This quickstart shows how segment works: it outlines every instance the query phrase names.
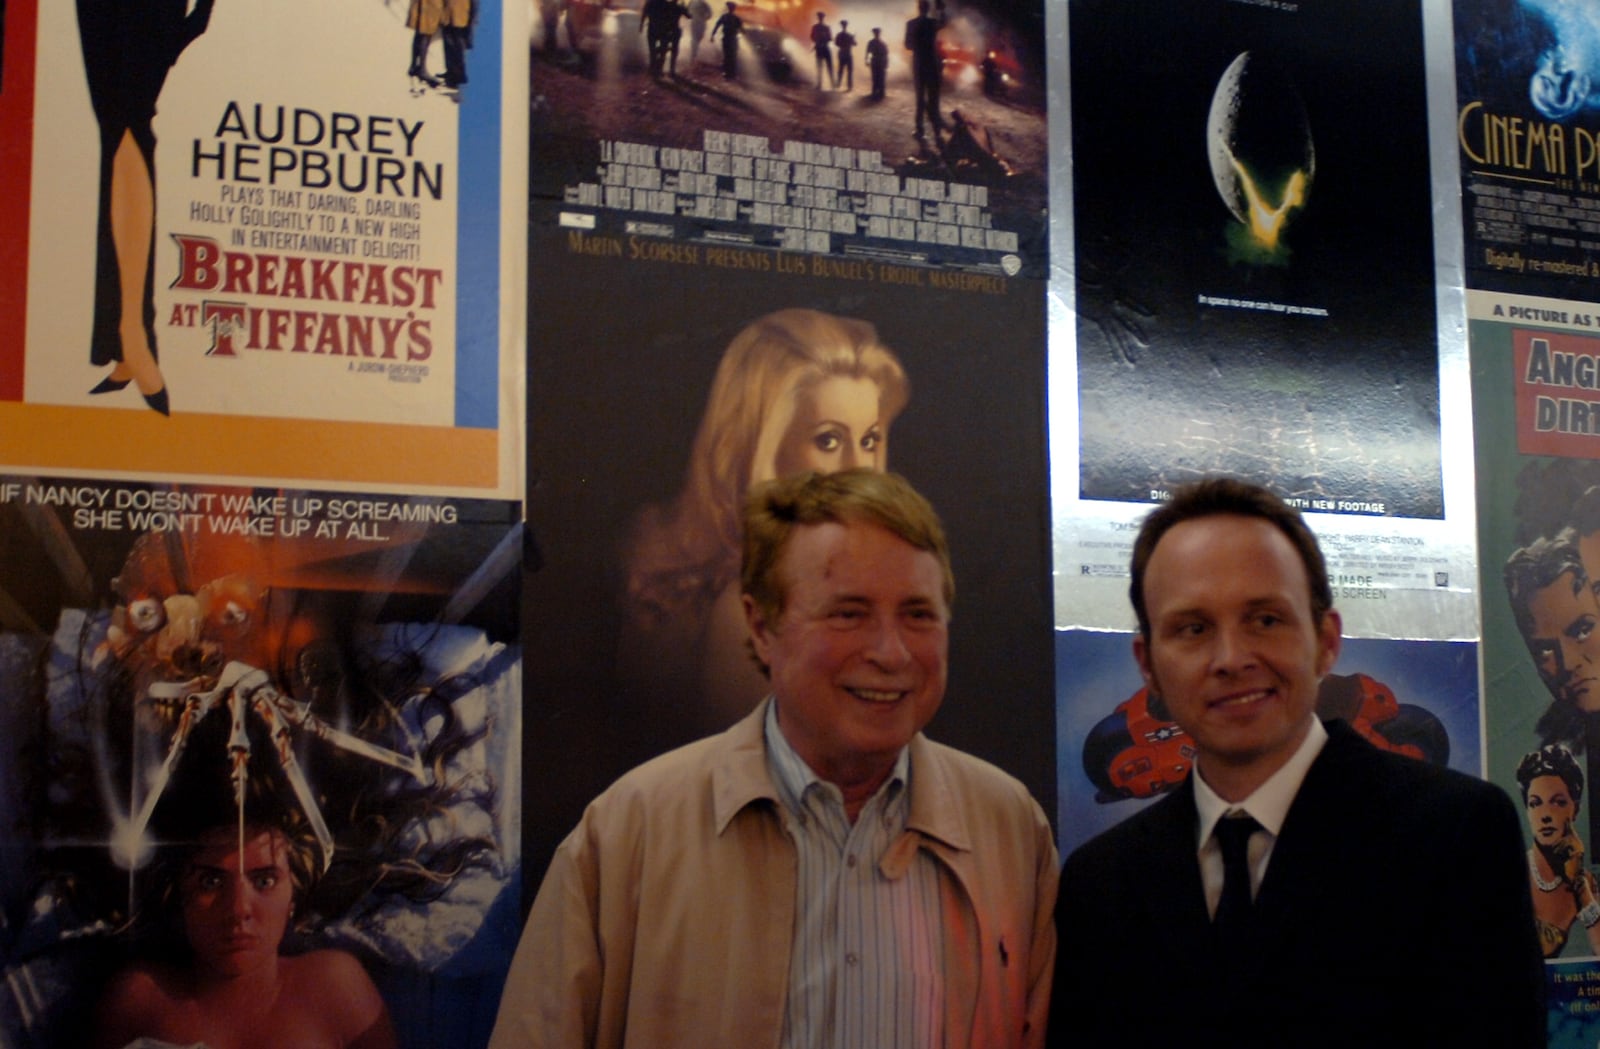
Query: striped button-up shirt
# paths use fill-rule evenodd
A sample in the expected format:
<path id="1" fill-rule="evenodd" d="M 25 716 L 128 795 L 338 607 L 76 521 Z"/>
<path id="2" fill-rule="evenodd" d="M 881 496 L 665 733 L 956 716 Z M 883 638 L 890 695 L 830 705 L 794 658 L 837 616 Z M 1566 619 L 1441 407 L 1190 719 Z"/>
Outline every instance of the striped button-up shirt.
<path id="1" fill-rule="evenodd" d="M 924 1049 L 942 1044 L 944 974 L 938 875 L 935 860 L 920 851 L 903 876 L 891 878 L 880 869 L 879 860 L 906 829 L 911 778 L 908 751 L 903 748 L 888 782 L 862 807 L 854 824 L 847 818 L 840 789 L 819 779 L 782 736 L 774 704 L 769 704 L 765 728 L 768 762 L 798 855 L 796 918 L 782 1046 L 786 1049 Z"/>

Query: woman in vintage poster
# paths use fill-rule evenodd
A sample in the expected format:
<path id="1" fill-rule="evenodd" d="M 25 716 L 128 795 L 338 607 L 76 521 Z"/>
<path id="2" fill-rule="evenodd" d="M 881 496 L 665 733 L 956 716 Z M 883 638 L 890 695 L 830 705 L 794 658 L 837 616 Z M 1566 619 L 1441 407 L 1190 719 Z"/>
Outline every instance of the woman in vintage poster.
<path id="1" fill-rule="evenodd" d="M 626 610 L 619 661 L 625 680 L 685 681 L 698 699 L 697 709 L 681 711 L 684 719 L 707 731 L 723 728 L 763 695 L 767 685 L 747 650 L 738 583 L 741 504 L 753 483 L 806 470 L 827 472 L 854 467 L 886 469 L 889 428 L 909 400 L 909 383 L 901 363 L 869 322 L 793 307 L 762 316 L 740 331 L 728 345 L 714 378 L 680 492 L 671 502 L 646 507 L 635 520 L 627 551 Z"/>
<path id="2" fill-rule="evenodd" d="M 169 412 L 168 394 L 157 360 L 153 290 L 156 200 L 154 115 L 167 74 L 185 48 L 206 30 L 215 0 L 196 0 L 191 12 L 186 0 L 161 0 L 136 6 L 116 0 L 77 0 L 78 23 L 91 104 L 99 126 L 101 154 L 91 364 L 116 366 L 90 392 L 94 394 L 113 393 L 134 382 L 150 408 L 165 415 Z"/>
<path id="3" fill-rule="evenodd" d="M 467 82 L 465 56 L 473 14 L 473 0 L 411 0 L 405 24 L 414 31 L 409 76 L 431 87 L 442 83 L 448 89 L 458 88 Z M 446 67 L 442 80 L 429 72 L 427 60 L 432 40 L 437 34 L 443 38 Z"/>
<path id="4" fill-rule="evenodd" d="M 285 934 L 305 906 L 320 867 L 315 837 L 285 809 L 278 818 L 263 820 L 258 814 L 241 826 L 226 817 L 191 840 L 171 847 L 159 875 L 153 908 L 165 949 L 135 962 L 115 977 L 99 1005 L 95 1045 L 107 1049 L 136 1045 L 202 1045 L 212 1048 L 291 1045 L 391 1049 L 398 1044 L 385 1004 L 359 961 L 343 950 L 325 949 L 290 955 L 280 953 Z"/>
<path id="5" fill-rule="evenodd" d="M 1566 946 L 1574 924 L 1581 922 L 1585 929 L 1589 954 L 1600 954 L 1600 886 L 1585 862 L 1585 848 L 1575 826 L 1583 791 L 1583 775 L 1574 757 L 1563 747 L 1551 743 L 1525 755 L 1515 772 L 1534 841 L 1528 852 L 1530 887 L 1541 948 L 1546 958 L 1559 956 Z"/>

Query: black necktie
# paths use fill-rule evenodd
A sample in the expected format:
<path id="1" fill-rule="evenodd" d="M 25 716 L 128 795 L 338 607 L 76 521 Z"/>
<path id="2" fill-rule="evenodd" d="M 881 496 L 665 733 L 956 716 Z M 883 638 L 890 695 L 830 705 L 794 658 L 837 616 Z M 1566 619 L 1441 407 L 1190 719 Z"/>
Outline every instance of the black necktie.
<path id="1" fill-rule="evenodd" d="M 1256 820 L 1247 816 L 1222 818 L 1217 824 L 1214 831 L 1222 853 L 1224 872 L 1223 889 L 1213 921 L 1219 941 L 1225 949 L 1237 949 L 1250 927 L 1252 909 L 1251 880 L 1248 856 L 1248 843 L 1252 834 L 1262 828 Z"/>

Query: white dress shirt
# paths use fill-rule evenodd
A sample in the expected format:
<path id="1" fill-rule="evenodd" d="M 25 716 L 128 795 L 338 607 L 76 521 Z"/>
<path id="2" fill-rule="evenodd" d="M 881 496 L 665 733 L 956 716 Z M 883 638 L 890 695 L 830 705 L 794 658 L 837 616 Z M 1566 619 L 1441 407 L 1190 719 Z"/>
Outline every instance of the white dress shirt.
<path id="1" fill-rule="evenodd" d="M 1224 872 L 1220 845 L 1213 831 L 1221 819 L 1241 813 L 1252 816 L 1264 829 L 1250 837 L 1248 848 L 1252 900 L 1259 889 L 1287 814 L 1309 769 L 1327 741 L 1327 731 L 1314 715 L 1307 735 L 1291 758 L 1246 798 L 1237 803 L 1228 803 L 1210 788 L 1196 765 L 1193 776 L 1195 800 L 1199 817 L 1197 848 L 1208 913 L 1214 916 L 1222 893 Z"/>
<path id="2" fill-rule="evenodd" d="M 943 922 L 936 861 L 920 849 L 909 864 L 886 871 L 880 860 L 905 833 L 913 776 L 908 749 L 902 748 L 889 779 L 850 822 L 838 787 L 819 779 L 782 736 L 775 703 L 769 705 L 765 728 L 768 764 L 787 817 L 784 823 L 797 849 L 796 916 L 782 1044 L 783 1049 L 923 1049 L 944 1044 Z"/>

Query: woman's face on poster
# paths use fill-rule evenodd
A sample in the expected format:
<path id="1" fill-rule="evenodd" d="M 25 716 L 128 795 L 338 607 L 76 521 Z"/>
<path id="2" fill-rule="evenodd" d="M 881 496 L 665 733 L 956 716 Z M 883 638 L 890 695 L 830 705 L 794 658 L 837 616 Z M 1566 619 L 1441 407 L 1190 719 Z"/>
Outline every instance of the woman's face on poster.
<path id="1" fill-rule="evenodd" d="M 1539 844 L 1551 846 L 1567 836 L 1577 810 L 1565 781 L 1557 775 L 1542 775 L 1534 778 L 1529 784 L 1526 796 L 1526 811 L 1532 833 Z"/>
<path id="2" fill-rule="evenodd" d="M 1569 571 L 1532 595 L 1527 607 L 1532 620 L 1531 649 L 1535 655 L 1540 674 L 1557 699 L 1569 701 L 1585 712 L 1600 711 L 1600 637 L 1595 632 L 1600 620 L 1594 593 L 1585 585 L 1574 590 L 1574 575 Z"/>
<path id="3" fill-rule="evenodd" d="M 293 886 L 287 862 L 287 847 L 280 832 L 246 827 L 242 843 L 235 829 L 222 828 L 206 833 L 182 875 L 181 898 L 186 937 L 199 964 L 217 974 L 228 977 L 239 976 L 275 959 L 293 909 Z"/>
<path id="4" fill-rule="evenodd" d="M 793 419 L 779 447 L 775 465 L 778 477 L 809 471 L 828 473 L 854 468 L 867 468 L 881 471 L 887 468 L 887 434 L 880 417 L 880 390 L 876 383 L 865 377 L 832 376 L 798 389 Z"/>

